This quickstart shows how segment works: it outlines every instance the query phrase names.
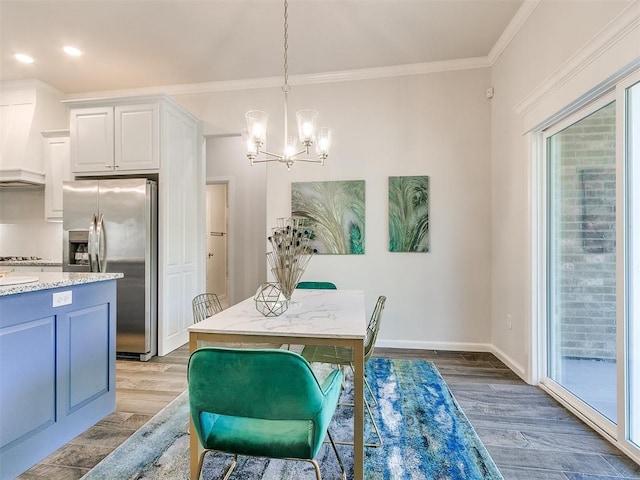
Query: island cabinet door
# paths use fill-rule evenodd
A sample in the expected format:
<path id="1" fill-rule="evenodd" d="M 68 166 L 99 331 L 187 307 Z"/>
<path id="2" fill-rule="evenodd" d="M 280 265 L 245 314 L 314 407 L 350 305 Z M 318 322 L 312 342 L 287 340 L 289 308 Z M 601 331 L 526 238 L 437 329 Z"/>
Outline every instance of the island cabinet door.
<path id="1" fill-rule="evenodd" d="M 81 306 L 63 313 L 58 318 L 58 351 L 68 353 L 63 357 L 58 357 L 58 379 L 65 384 L 66 388 L 58 391 L 58 409 L 61 416 L 72 418 L 73 413 L 94 401 L 98 401 L 114 387 L 114 379 L 110 368 L 110 359 L 113 347 L 110 341 L 110 310 L 112 306 L 108 303 L 100 303 L 95 305 Z"/>
<path id="2" fill-rule="evenodd" d="M 116 281 L 106 281 L 0 297 L 0 479 L 14 478 L 115 410 Z"/>
<path id="3" fill-rule="evenodd" d="M 0 452 L 14 452 L 6 458 L 2 455 L 0 462 L 0 478 L 12 478 L 8 474 L 21 473 L 13 471 L 3 472 L 15 456 L 15 451 L 22 451 L 21 445 L 29 443 L 29 439 L 53 426 L 56 420 L 56 408 L 55 315 L 34 316 L 21 323 L 9 323 L 8 317 L 9 311 L 2 309 L 3 323 L 7 322 L 0 330 Z"/>

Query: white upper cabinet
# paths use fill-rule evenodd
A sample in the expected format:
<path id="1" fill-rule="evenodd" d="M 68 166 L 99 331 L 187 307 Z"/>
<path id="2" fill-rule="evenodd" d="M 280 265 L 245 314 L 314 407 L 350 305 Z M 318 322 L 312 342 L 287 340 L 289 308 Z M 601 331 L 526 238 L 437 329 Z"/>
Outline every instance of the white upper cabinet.
<path id="1" fill-rule="evenodd" d="M 160 141 L 159 104 L 115 106 L 115 168 L 122 170 L 139 170 L 158 169 L 160 165 L 159 145 Z"/>
<path id="2" fill-rule="evenodd" d="M 123 174 L 157 172 L 160 167 L 160 116 L 158 103 L 144 103 L 140 104 L 88 107 L 84 108 L 72 108 L 70 119 L 71 143 L 71 167 L 73 172 L 79 174 Z"/>
<path id="3" fill-rule="evenodd" d="M 72 109 L 70 117 L 70 127 L 72 139 L 71 168 L 73 172 L 99 172 L 112 173 L 114 169 L 114 107 L 95 107 L 91 108 Z"/>
<path id="4" fill-rule="evenodd" d="M 73 179 L 70 166 L 70 139 L 68 130 L 52 131 L 42 132 L 43 140 L 43 155 L 45 162 L 46 179 L 45 186 L 45 219 L 48 221 L 62 221 L 63 215 L 63 182 Z"/>

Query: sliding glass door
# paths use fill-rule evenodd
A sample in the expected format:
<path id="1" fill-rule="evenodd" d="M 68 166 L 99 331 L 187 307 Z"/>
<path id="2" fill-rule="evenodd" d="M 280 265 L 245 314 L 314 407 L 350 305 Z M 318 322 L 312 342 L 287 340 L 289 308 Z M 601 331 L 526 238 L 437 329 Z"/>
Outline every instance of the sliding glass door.
<path id="1" fill-rule="evenodd" d="M 608 98 L 587 111 L 568 119 L 547 134 L 548 184 L 548 341 L 547 347 L 548 377 L 612 422 L 616 422 L 616 138 L 616 102 Z"/>
<path id="2" fill-rule="evenodd" d="M 540 238 L 543 278 L 541 305 L 546 313 L 543 331 L 542 356 L 542 386 L 583 418 L 607 434 L 617 446 L 640 462 L 640 71 L 617 82 L 608 93 L 540 133 L 544 143 L 544 170 L 545 209 L 544 234 Z"/>

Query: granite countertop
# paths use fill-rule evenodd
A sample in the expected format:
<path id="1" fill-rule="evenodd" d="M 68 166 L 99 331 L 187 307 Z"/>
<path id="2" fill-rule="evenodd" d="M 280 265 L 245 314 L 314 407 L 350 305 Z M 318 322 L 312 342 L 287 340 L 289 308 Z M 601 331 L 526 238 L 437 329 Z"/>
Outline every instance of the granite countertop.
<path id="1" fill-rule="evenodd" d="M 37 278 L 37 281 L 0 286 L 0 297 L 3 296 L 23 293 L 57 288 L 118 279 L 125 276 L 121 273 L 87 273 L 65 272 L 29 272 L 29 274 L 18 275 L 12 274 L 13 277 L 22 279 L 29 278 Z M 6 277 L 0 277 L 0 281 Z"/>
<path id="2" fill-rule="evenodd" d="M 10 261 L 0 261 L 0 267 L 9 266 L 61 266 L 63 262 L 55 260 L 45 260 L 39 259 L 41 260 L 32 260 Z"/>

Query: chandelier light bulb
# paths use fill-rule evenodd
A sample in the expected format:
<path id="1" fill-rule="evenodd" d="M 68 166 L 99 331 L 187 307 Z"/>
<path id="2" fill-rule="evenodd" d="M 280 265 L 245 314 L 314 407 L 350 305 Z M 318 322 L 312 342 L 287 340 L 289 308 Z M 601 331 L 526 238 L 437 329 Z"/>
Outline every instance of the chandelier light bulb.
<path id="1" fill-rule="evenodd" d="M 264 128 L 261 124 L 257 123 L 253 125 L 252 130 L 252 136 L 255 138 L 262 138 L 264 133 Z"/>
<path id="2" fill-rule="evenodd" d="M 310 137 L 312 132 L 312 126 L 310 123 L 306 122 L 307 123 L 304 123 L 302 127 L 303 135 L 306 137 Z"/>
<path id="3" fill-rule="evenodd" d="M 315 134 L 318 115 L 318 112 L 311 110 L 301 110 L 296 113 L 296 116 L 300 142 L 307 147 L 313 144 L 315 140 Z"/>
<path id="4" fill-rule="evenodd" d="M 287 143 L 285 149 L 285 157 L 288 158 L 292 158 L 296 153 L 296 141 L 295 137 L 291 136 L 288 136 Z"/>
<path id="5" fill-rule="evenodd" d="M 324 127 L 319 130 L 318 136 L 318 140 L 316 146 L 316 152 L 318 156 L 321 160 L 325 160 L 328 156 L 332 141 L 333 130 L 329 128 Z"/>
<path id="6" fill-rule="evenodd" d="M 251 140 L 255 143 L 258 148 L 266 142 L 266 133 L 268 117 L 268 113 L 258 110 L 253 110 L 246 113 L 247 127 Z"/>
<path id="7" fill-rule="evenodd" d="M 249 134 L 248 130 L 244 129 L 242 133 L 242 136 L 245 143 L 246 149 L 246 155 L 248 159 L 250 159 L 252 164 L 257 157 L 259 152 L 259 148 L 256 144 L 253 139 Z"/>

